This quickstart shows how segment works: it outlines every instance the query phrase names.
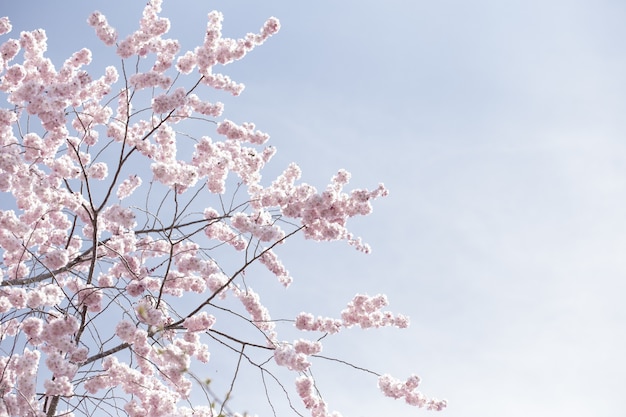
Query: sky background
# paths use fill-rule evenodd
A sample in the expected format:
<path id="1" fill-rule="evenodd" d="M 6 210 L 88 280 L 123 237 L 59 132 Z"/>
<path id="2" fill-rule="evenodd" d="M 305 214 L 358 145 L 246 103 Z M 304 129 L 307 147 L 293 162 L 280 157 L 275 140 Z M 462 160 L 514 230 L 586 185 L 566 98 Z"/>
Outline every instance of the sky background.
<path id="1" fill-rule="evenodd" d="M 353 173 L 352 186 L 373 188 L 383 181 L 391 195 L 376 202 L 373 215 L 352 222 L 352 229 L 373 247 L 372 255 L 364 255 L 345 245 L 295 241 L 278 252 L 296 280 L 289 290 L 293 304 L 266 296 L 289 316 L 304 310 L 323 315 L 337 315 L 356 292 L 387 293 L 393 311 L 410 315 L 413 324 L 408 330 L 352 331 L 327 345 L 323 352 L 402 379 L 415 372 L 423 378 L 423 393 L 450 401 L 444 417 L 555 416 L 582 417 L 623 415 L 626 408 L 626 310 L 623 306 L 626 293 L 626 214 L 626 49 L 626 3 L 606 0 L 565 0 L 314 1 L 165 1 L 163 14 L 172 20 L 171 36 L 181 40 L 183 52 L 202 42 L 207 13 L 214 8 L 225 13 L 224 34 L 235 38 L 254 31 L 272 14 L 281 20 L 282 30 L 266 44 L 222 72 L 247 85 L 242 97 L 226 101 L 225 117 L 239 122 L 252 121 L 271 135 L 278 152 L 265 174 L 271 179 L 293 160 L 303 168 L 303 180 L 322 188 L 339 167 Z M 124 37 L 137 27 L 144 1 L 0 1 L 0 15 L 10 16 L 16 33 L 41 27 L 48 32 L 50 55 L 57 65 L 80 47 L 101 48 L 86 19 L 92 10 L 101 10 Z M 375 377 L 320 363 L 320 388 L 333 409 L 354 417 L 430 415 L 377 393 Z M 96 75 L 105 60 L 95 53 Z"/>

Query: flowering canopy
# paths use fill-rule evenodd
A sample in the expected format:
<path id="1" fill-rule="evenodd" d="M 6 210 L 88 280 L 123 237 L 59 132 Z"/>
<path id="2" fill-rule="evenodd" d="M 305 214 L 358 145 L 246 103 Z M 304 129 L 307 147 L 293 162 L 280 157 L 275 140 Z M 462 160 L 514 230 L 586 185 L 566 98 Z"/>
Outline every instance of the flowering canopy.
<path id="1" fill-rule="evenodd" d="M 230 393 L 219 399 L 203 386 L 208 400 L 199 405 L 191 401 L 195 376 L 190 370 L 191 362 L 208 363 L 213 341 L 228 347 L 273 378 L 269 360 L 296 373 L 295 390 L 312 416 L 333 416 L 319 394 L 311 373 L 311 360 L 323 350 L 320 335 L 336 333 L 347 327 L 408 326 L 408 318 L 381 310 L 388 304 L 385 296 L 356 295 L 337 319 L 302 313 L 292 321 L 300 332 L 318 332 L 314 340 L 282 341 L 268 309 L 245 280 L 245 272 L 252 264 L 261 263 L 287 288 L 293 280 L 273 249 L 298 232 L 316 241 L 344 240 L 365 253 L 370 248 L 346 229 L 347 219 L 372 212 L 371 200 L 387 194 L 386 189 L 342 191 L 351 176 L 341 169 L 323 192 L 299 181 L 301 170 L 293 163 L 269 185 L 263 185 L 260 172 L 276 151 L 266 144 L 270 137 L 250 123 L 240 124 L 221 118 L 224 105 L 200 97 L 206 86 L 239 95 L 244 86 L 213 70 L 241 58 L 280 29 L 277 18 L 269 18 L 258 33 L 235 39 L 221 37 L 222 14 L 210 12 L 203 44 L 181 55 L 177 40 L 163 38 L 171 22 L 160 15 L 161 0 L 151 0 L 145 8 L 139 29 L 122 40 L 99 11 L 87 18 L 101 42 L 117 49 L 122 65 L 106 67 L 97 79 L 85 69 L 93 57 L 89 49 L 80 49 L 57 68 L 46 56 L 46 33 L 40 29 L 4 41 L 0 47 L 0 86 L 10 106 L 0 110 L 0 255 L 0 338 L 0 416 L 94 415 L 94 410 L 137 416 L 203 416 L 236 415 L 226 406 Z M 378 383 L 384 394 L 427 409 L 443 409 L 447 402 L 428 399 L 416 390 L 420 379 L 413 375 L 403 382 L 383 374 Z M 234 337 L 215 315 L 226 310 L 262 335 L 262 342 Z M 218 139 L 181 132 L 187 123 L 200 121 L 215 126 Z M 242 255 L 232 269 L 217 261 L 213 250 L 227 246 Z M 241 314 L 219 303 L 227 299 L 239 301 Z M 12 31 L 7 17 L 0 19 L 0 35 Z M 209 195 L 219 197 L 219 208 L 204 205 Z M 245 348 L 258 350 L 265 361 L 243 352 Z M 230 205 L 220 197 L 233 188 Z M 134 74 L 124 64 L 135 59 Z M 14 63 L 21 51 L 23 62 Z"/>

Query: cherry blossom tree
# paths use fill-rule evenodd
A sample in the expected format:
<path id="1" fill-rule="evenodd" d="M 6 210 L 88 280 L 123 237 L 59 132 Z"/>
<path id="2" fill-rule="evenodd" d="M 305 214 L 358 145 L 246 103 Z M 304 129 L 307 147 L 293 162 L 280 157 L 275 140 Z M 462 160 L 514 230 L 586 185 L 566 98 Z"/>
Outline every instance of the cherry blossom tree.
<path id="1" fill-rule="evenodd" d="M 283 399 L 295 415 L 340 416 L 330 411 L 312 374 L 312 359 L 332 359 L 321 355 L 323 338 L 349 328 L 408 327 L 408 318 L 385 311 L 386 296 L 357 294 L 334 319 L 304 312 L 290 319 L 275 320 L 252 287 L 262 284 L 245 273 L 258 265 L 275 275 L 280 286 L 288 287 L 293 280 L 275 250 L 297 234 L 316 241 L 343 241 L 366 253 L 370 248 L 346 228 L 347 219 L 372 212 L 371 201 L 388 193 L 384 186 L 344 192 L 351 175 L 340 169 L 323 192 L 300 181 L 301 170 L 293 163 L 271 182 L 261 180 L 261 171 L 275 153 L 267 135 L 251 124 L 221 119 L 223 104 L 205 99 L 214 88 L 238 96 L 244 86 L 215 70 L 243 57 L 279 30 L 279 20 L 270 17 L 259 31 L 235 40 L 221 36 L 222 14 L 211 11 L 201 45 L 181 55 L 178 41 L 167 38 L 170 20 L 160 16 L 161 0 L 151 0 L 145 8 L 138 30 L 122 39 L 101 13 L 95 11 L 87 20 L 103 44 L 116 49 L 119 61 L 96 74 L 85 69 L 93 59 L 90 49 L 79 49 L 58 68 L 46 56 L 46 33 L 40 29 L 7 38 L 12 26 L 7 17 L 1 18 L 0 87 L 9 105 L 0 111 L 0 416 L 118 415 L 141 416 L 242 416 L 231 410 L 229 401 L 241 366 L 259 369 L 261 391 L 271 384 L 281 387 Z M 359 368 L 371 374 L 384 395 L 437 411 L 447 406 L 445 400 L 428 399 L 417 390 L 420 380 L 414 374 L 403 380 Z M 232 352 L 238 359 L 228 391 L 220 396 L 198 372 L 218 346 Z M 298 331 L 302 337 L 286 342 L 280 335 Z M 214 137 L 197 135 L 197 131 L 214 132 Z M 283 367 L 294 376 L 285 381 Z"/>

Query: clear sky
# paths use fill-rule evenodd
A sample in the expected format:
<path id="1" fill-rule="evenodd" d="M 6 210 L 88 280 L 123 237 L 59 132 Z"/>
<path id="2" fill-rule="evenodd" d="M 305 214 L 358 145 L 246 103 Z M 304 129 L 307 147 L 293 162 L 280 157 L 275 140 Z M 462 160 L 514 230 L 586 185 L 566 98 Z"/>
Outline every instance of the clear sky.
<path id="1" fill-rule="evenodd" d="M 450 401 L 445 417 L 623 416 L 626 405 L 626 279 L 626 75 L 626 3 L 608 0 L 421 0 L 217 1 L 165 0 L 164 15 L 172 19 L 172 36 L 180 38 L 185 52 L 201 41 L 208 11 L 215 9 L 225 12 L 224 34 L 237 37 L 256 30 L 272 14 L 281 20 L 282 31 L 245 59 L 225 69 L 225 73 L 247 85 L 242 97 L 227 101 L 225 116 L 238 122 L 251 121 L 271 135 L 278 152 L 267 172 L 272 176 L 293 160 L 303 168 L 303 180 L 322 188 L 339 167 L 352 172 L 354 187 L 373 187 L 384 181 L 391 195 L 375 203 L 374 215 L 353 222 L 353 229 L 373 246 L 373 254 L 365 256 L 342 244 L 325 245 L 299 241 L 279 252 L 296 281 L 288 291 L 303 304 L 285 307 L 286 311 L 337 314 L 356 292 L 387 293 L 393 310 L 412 316 L 410 330 L 353 331 L 324 351 L 380 372 L 389 372 L 403 379 L 414 371 L 423 378 L 423 393 Z M 101 45 L 85 21 L 91 10 L 100 9 L 124 36 L 136 27 L 144 2 L 0 0 L 0 15 L 9 15 L 17 32 L 42 27 L 48 32 L 50 55 L 58 65 L 76 49 Z M 428 415 L 377 394 L 374 378 L 342 369 L 319 386 L 333 408 L 355 417 Z"/>

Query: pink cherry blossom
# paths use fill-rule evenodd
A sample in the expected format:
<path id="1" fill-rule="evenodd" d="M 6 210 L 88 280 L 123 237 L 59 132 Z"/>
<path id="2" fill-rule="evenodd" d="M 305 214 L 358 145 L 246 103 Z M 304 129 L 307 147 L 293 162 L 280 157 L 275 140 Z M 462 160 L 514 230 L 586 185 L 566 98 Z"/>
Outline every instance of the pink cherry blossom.
<path id="1" fill-rule="evenodd" d="M 411 375 L 404 383 L 387 374 L 386 374 L 379 377 L 378 386 L 385 395 L 396 399 L 401 398 L 405 398 L 406 402 L 411 405 L 432 410 L 440 411 L 447 407 L 447 400 L 429 399 L 422 394 L 417 389 L 421 379 L 415 375 Z"/>
<path id="2" fill-rule="evenodd" d="M 181 106 L 185 103 L 186 97 L 185 90 L 182 88 L 177 88 L 173 93 L 169 94 L 163 94 L 158 96 L 153 99 L 152 108 L 154 112 L 159 114 L 168 112 L 173 110 Z"/>
<path id="3" fill-rule="evenodd" d="M 160 87 L 164 89 L 169 87 L 172 81 L 170 77 L 161 74 L 157 72 L 150 71 L 148 72 L 135 74 L 131 76 L 129 81 L 131 85 L 137 89 L 142 89 L 154 87 Z"/>
<path id="4" fill-rule="evenodd" d="M 142 183 L 142 179 L 136 175 L 131 175 L 128 179 L 124 180 L 120 185 L 116 194 L 119 199 L 123 199 L 131 195 Z"/>
<path id="5" fill-rule="evenodd" d="M 402 315 L 395 316 L 389 312 L 382 312 L 380 309 L 387 306 L 388 302 L 386 296 L 380 294 L 376 296 L 372 297 L 365 295 L 358 294 L 354 298 L 342 312 L 343 325 L 347 327 L 357 325 L 363 328 L 390 326 L 395 326 L 401 328 L 407 328 L 409 323 L 408 318 Z"/>
<path id="6" fill-rule="evenodd" d="M 317 394 L 313 379 L 302 375 L 301 377 L 297 378 L 295 383 L 297 391 L 307 409 L 311 410 L 311 417 L 341 417 L 341 413 L 335 412 L 329 413 L 328 410 L 327 405 Z"/>
<path id="7" fill-rule="evenodd" d="M 277 346 L 274 350 L 274 360 L 279 366 L 283 366 L 294 371 L 302 372 L 308 369 L 312 364 L 307 360 L 307 356 L 305 353 L 296 351 L 292 345 L 284 343 Z"/>
<path id="8" fill-rule="evenodd" d="M 343 321 L 336 319 L 319 317 L 315 318 L 311 313 L 300 313 L 295 320 L 295 327 L 300 330 L 325 332 L 331 334 L 338 333 L 341 329 L 343 325 Z"/>
<path id="9" fill-rule="evenodd" d="M 90 166 L 87 173 L 89 177 L 100 180 L 102 180 L 106 178 L 108 174 L 108 168 L 107 164 L 102 162 L 98 162 Z"/>
<path id="10" fill-rule="evenodd" d="M 223 103 L 217 102 L 213 104 L 209 102 L 204 102 L 195 94 L 190 94 L 188 97 L 188 102 L 192 109 L 196 112 L 201 114 L 210 116 L 217 117 L 221 116 L 223 111 L 224 107 Z"/>
<path id="11" fill-rule="evenodd" d="M 255 125 L 251 123 L 244 123 L 243 125 L 239 126 L 229 120 L 225 120 L 218 125 L 217 132 L 225 136 L 229 139 L 235 139 L 256 144 L 263 144 L 269 139 L 269 135 L 263 132 L 255 131 Z"/>
<path id="12" fill-rule="evenodd" d="M 304 175 L 296 163 L 288 164 L 276 178 L 262 176 L 276 152 L 262 126 L 223 118 L 224 104 L 214 100 L 213 90 L 222 90 L 235 96 L 242 94 L 245 85 L 218 70 L 242 58 L 280 30 L 279 20 L 270 16 L 257 32 L 230 39 L 223 34 L 224 15 L 210 11 L 201 44 L 182 54 L 178 40 L 166 38 L 172 23 L 161 15 L 162 0 L 148 0 L 136 30 L 120 37 L 101 12 L 93 12 L 86 20 L 104 46 L 113 47 L 119 61 L 98 71 L 89 67 L 100 62 L 99 51 L 82 48 L 58 63 L 47 56 L 47 35 L 43 29 L 21 32 L 17 39 L 3 39 L 0 45 L 0 93 L 8 102 L 0 111 L 0 270 L 0 416 L 107 415 L 149 416 L 243 416 L 229 410 L 231 397 L 237 397 L 239 370 L 228 384 L 234 392 L 219 393 L 198 384 L 208 374 L 205 365 L 213 354 L 215 363 L 229 363 L 217 346 L 240 357 L 239 365 L 262 371 L 261 383 L 270 374 L 291 395 L 295 388 L 283 383 L 284 372 L 291 372 L 301 404 L 287 400 L 298 415 L 306 410 L 313 417 L 340 417 L 331 411 L 313 377 L 326 338 L 348 328 L 408 327 L 408 317 L 386 311 L 387 297 L 357 294 L 334 318 L 303 312 L 294 317 L 273 317 L 287 287 L 299 278 L 291 275 L 279 248 L 297 234 L 316 241 L 342 241 L 367 254 L 371 248 L 350 231 L 349 219 L 370 214 L 373 200 L 388 194 L 382 183 L 372 189 L 346 190 L 351 174 L 340 168 L 322 190 L 300 180 Z M 429 399 L 417 390 L 420 380 L 414 374 L 404 382 L 383 374 L 377 382 L 384 395 L 437 411 L 447 406 L 445 400 Z M 281 341 L 281 334 L 307 332 L 311 339 L 288 336 L 292 342 Z M 0 36 L 12 30 L 8 17 L 1 17 Z M 198 405 L 194 391 L 204 393 L 207 405 Z M 264 275 L 275 276 L 279 283 L 264 280 Z"/>
<path id="13" fill-rule="evenodd" d="M 183 74 L 187 74 L 191 73 L 196 65 L 196 57 L 194 53 L 189 51 L 183 55 L 178 58 L 177 62 L 176 67 L 179 72 Z"/>
<path id="14" fill-rule="evenodd" d="M 6 34 L 12 30 L 12 25 L 11 25 L 8 17 L 1 17 L 0 20 L 0 35 Z"/>
<path id="15" fill-rule="evenodd" d="M 190 332 L 195 332 L 207 330 L 209 328 L 215 323 L 215 317 L 210 315 L 205 312 L 201 312 L 200 314 L 190 317 L 186 318 L 183 324 Z"/>
<path id="16" fill-rule="evenodd" d="M 2 61 L 4 65 L 14 59 L 18 53 L 20 49 L 20 45 L 18 41 L 14 39 L 10 39 L 0 45 L 0 52 Z M 5 81 L 7 81 L 13 85 L 18 85 L 18 82 L 22 80 L 25 76 L 25 71 L 23 66 L 17 64 L 7 69 L 7 74 L 5 77 Z"/>
<path id="17" fill-rule="evenodd" d="M 87 21 L 89 25 L 95 28 L 98 37 L 108 46 L 114 45 L 117 39 L 117 33 L 114 28 L 109 25 L 104 15 L 97 11 L 92 13 Z"/>

